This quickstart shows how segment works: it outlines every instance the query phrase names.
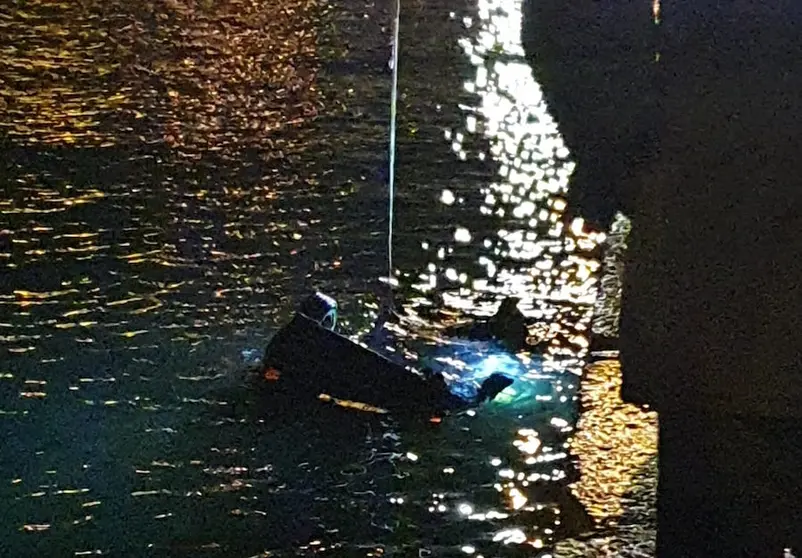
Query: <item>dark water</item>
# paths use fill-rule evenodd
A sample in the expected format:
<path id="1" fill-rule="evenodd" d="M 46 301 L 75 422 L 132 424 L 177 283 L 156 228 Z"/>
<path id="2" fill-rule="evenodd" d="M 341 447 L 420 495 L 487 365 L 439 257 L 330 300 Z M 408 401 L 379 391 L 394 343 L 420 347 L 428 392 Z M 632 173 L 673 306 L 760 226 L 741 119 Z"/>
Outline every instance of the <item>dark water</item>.
<path id="1" fill-rule="evenodd" d="M 372 325 L 386 265 L 386 159 L 391 23 L 389 6 L 351 1 L 97 2 L 17 1 L 0 7 L 0 140 L 4 144 L 0 181 L 0 387 L 2 556 L 520 556 L 549 555 L 553 545 L 609 523 L 621 506 L 600 504 L 619 497 L 629 477 L 616 469 L 617 489 L 607 490 L 603 444 L 573 442 L 599 263 L 590 256 L 600 239 L 561 226 L 562 198 L 571 166 L 520 48 L 520 5 L 515 1 L 449 4 L 422 1 L 405 4 L 402 39 L 395 261 L 405 317 L 397 349 L 426 357 L 438 326 L 470 315 L 487 315 L 507 293 L 522 296 L 534 337 L 549 341 L 549 350 L 497 402 L 437 425 L 397 425 L 391 419 L 323 407 L 297 409 L 266 402 L 244 381 L 239 360 L 242 349 L 257 347 L 291 314 L 299 297 L 316 287 L 340 300 L 343 331 L 358 336 Z M 625 413 L 610 417 L 612 430 L 644 419 Z"/>

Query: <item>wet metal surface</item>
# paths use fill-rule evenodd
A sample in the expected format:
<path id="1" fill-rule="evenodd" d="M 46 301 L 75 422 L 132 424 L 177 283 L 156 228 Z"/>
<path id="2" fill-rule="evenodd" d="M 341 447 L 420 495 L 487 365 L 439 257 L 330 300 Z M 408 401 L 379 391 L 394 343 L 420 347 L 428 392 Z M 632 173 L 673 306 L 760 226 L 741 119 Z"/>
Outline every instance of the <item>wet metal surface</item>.
<path id="1" fill-rule="evenodd" d="M 485 367 L 515 366 L 518 382 L 490 405 L 436 425 L 402 426 L 387 418 L 320 406 L 302 409 L 265 400 L 244 381 L 240 351 L 260 346 L 290 316 L 299 297 L 314 287 L 339 299 L 342 331 L 355 336 L 368 332 L 377 314 L 378 277 L 385 275 L 387 120 L 389 113 L 390 6 L 352 1 L 94 2 L 77 3 L 17 2 L 0 7 L 0 140 L 5 148 L 0 170 L 0 494 L 4 506 L 0 554 L 4 556 L 547 556 L 569 552 L 612 556 L 626 545 L 648 554 L 654 447 L 653 417 L 617 401 L 615 362 L 597 364 L 581 383 L 600 264 L 591 254 L 603 238 L 560 223 L 571 164 L 520 48 L 520 4 L 512 0 L 457 4 L 417 1 L 405 5 L 401 35 L 396 266 L 401 277 L 401 321 L 385 338 L 413 358 L 437 358 L 467 375 Z M 456 340 L 442 338 L 442 326 L 494 312 L 501 295 L 517 295 L 545 354 L 523 359 L 497 354 L 475 363 Z M 614 316 L 615 297 L 601 309 Z"/>

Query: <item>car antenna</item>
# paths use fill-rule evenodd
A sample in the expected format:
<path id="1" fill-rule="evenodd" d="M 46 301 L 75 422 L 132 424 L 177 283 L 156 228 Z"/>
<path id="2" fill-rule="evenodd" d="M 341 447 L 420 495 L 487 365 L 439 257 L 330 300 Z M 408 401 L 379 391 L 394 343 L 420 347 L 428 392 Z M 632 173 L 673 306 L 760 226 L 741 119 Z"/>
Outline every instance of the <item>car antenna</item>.
<path id="1" fill-rule="evenodd" d="M 393 291 L 398 282 L 395 277 L 393 262 L 394 203 L 395 191 L 396 126 L 397 102 L 398 98 L 399 46 L 399 36 L 401 5 L 401 0 L 396 0 L 396 11 L 394 19 L 393 46 L 391 63 L 392 75 L 392 80 L 390 112 L 389 162 L 388 193 L 388 226 L 387 245 L 388 271 L 387 282 L 389 289 L 389 301 L 390 309 L 394 312 Z"/>

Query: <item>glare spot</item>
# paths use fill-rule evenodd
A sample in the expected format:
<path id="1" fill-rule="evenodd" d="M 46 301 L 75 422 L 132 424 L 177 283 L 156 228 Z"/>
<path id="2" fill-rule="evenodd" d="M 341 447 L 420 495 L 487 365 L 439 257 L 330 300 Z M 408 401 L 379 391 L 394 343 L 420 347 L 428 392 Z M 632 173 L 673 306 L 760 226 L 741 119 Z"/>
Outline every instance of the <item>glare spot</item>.
<path id="1" fill-rule="evenodd" d="M 456 230 L 454 234 L 454 238 L 456 242 L 464 243 L 468 243 L 471 239 L 471 235 L 469 230 L 461 227 Z"/>
<path id="2" fill-rule="evenodd" d="M 470 133 L 475 133 L 476 131 L 477 125 L 477 121 L 475 116 L 470 115 L 466 119 L 466 130 Z"/>
<path id="3" fill-rule="evenodd" d="M 524 438 L 515 440 L 513 443 L 522 453 L 533 455 L 540 449 L 541 443 L 536 434 L 530 433 L 522 434 L 523 431 L 519 431 L 519 435 L 525 436 Z"/>
<path id="4" fill-rule="evenodd" d="M 502 542 L 505 544 L 522 544 L 526 542 L 527 538 L 525 534 L 519 529 L 506 529 L 496 533 L 493 538 L 493 542 Z"/>
<path id="5" fill-rule="evenodd" d="M 522 508 L 528 501 L 527 497 L 520 492 L 517 488 L 512 488 L 509 492 L 513 509 L 518 510 Z"/>
<path id="6" fill-rule="evenodd" d="M 516 206 L 513 210 L 513 216 L 519 219 L 529 216 L 534 214 L 536 207 L 534 203 L 530 201 L 524 201 Z"/>
<path id="7" fill-rule="evenodd" d="M 455 201 L 455 196 L 452 191 L 446 189 L 442 191 L 441 198 L 441 202 L 447 205 L 452 205 Z"/>

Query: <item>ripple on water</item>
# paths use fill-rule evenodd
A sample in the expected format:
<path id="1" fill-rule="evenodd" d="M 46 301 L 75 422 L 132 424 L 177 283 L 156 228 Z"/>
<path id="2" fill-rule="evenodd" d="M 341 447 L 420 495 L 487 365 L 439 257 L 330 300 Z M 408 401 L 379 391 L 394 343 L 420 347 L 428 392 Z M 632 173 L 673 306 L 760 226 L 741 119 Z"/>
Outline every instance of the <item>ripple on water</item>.
<path id="1" fill-rule="evenodd" d="M 308 24 L 320 8 L 315 0 L 295 0 L 281 5 L 257 0 L 231 0 L 212 2 L 175 0 L 132 3 L 118 2 L 60 2 L 38 1 L 7 5 L 0 14 L 0 63 L 8 83 L 0 92 L 0 100 L 7 116 L 0 126 L 13 139 L 28 144 L 81 145 L 146 144 L 161 143 L 180 148 L 204 148 L 216 152 L 230 152 L 232 148 L 265 146 L 281 152 L 281 142 L 275 143 L 271 135 L 296 127 L 318 113 L 313 82 L 317 67 L 315 27 Z"/>
<path id="2" fill-rule="evenodd" d="M 2 437 L 0 497 L 6 502 L 10 555 L 151 554 L 233 556 L 384 556 L 549 555 L 554 544 L 622 511 L 624 497 L 609 504 L 608 477 L 586 474 L 572 492 L 577 470 L 605 471 L 605 455 L 593 444 L 572 444 L 596 262 L 582 255 L 600 239 L 558 227 L 567 164 L 533 83 L 522 69 L 512 31 L 518 3 L 461 8 L 434 3 L 410 10 L 404 29 L 399 148 L 398 261 L 403 268 L 407 334 L 397 341 L 409 355 L 435 353 L 431 328 L 494 311 L 500 296 L 516 291 L 547 356 L 525 363 L 517 388 L 488 407 L 438 424 L 399 425 L 391 418 L 269 400 L 245 386 L 237 358 L 243 347 L 260 347 L 303 292 L 318 287 L 341 300 L 344 330 L 363 334 L 379 311 L 371 286 L 384 270 L 385 192 L 381 185 L 386 135 L 388 13 L 383 6 L 324 6 L 310 0 L 267 2 L 262 0 L 107 2 L 80 3 L 32 1 L 0 7 L 0 139 L 8 148 L 0 166 L 0 351 L 0 433 Z M 436 285 L 423 295 L 406 285 Z"/>

